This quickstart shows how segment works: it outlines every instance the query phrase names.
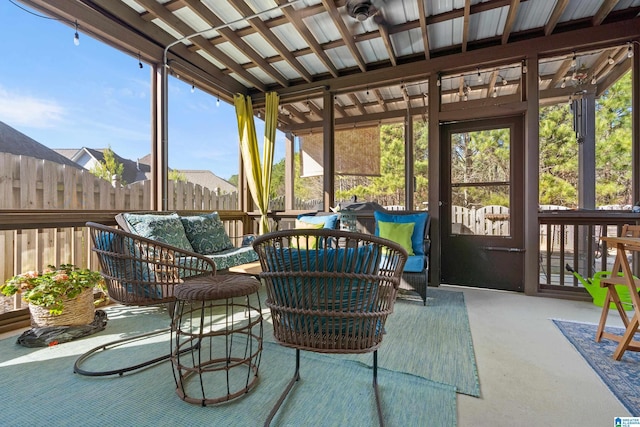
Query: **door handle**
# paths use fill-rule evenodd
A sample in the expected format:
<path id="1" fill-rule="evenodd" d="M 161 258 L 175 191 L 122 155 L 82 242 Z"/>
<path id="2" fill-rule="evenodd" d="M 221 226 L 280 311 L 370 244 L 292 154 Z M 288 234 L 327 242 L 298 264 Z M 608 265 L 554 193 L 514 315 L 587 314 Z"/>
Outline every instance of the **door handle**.
<path id="1" fill-rule="evenodd" d="M 523 248 L 519 248 L 499 247 L 488 246 L 486 247 L 482 247 L 482 249 L 489 251 L 509 252 L 512 253 L 524 253 L 526 250 Z"/>

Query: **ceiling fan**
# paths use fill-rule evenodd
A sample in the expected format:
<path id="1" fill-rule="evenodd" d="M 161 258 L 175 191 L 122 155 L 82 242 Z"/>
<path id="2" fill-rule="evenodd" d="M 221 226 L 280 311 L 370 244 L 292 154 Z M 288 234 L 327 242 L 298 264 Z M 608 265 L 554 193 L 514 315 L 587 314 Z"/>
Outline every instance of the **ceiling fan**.
<path id="1" fill-rule="evenodd" d="M 352 18 L 361 23 L 370 18 L 372 18 L 375 23 L 388 29 L 388 24 L 381 12 L 384 7 L 391 1 L 389 0 L 347 0 L 345 6 L 347 14 Z"/>

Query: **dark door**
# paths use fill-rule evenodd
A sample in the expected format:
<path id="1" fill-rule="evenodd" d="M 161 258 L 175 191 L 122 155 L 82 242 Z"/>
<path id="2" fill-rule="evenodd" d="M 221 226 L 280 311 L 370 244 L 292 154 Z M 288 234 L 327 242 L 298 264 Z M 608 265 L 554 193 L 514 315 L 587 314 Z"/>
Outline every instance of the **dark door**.
<path id="1" fill-rule="evenodd" d="M 454 123 L 443 125 L 441 147 L 443 155 L 440 214 L 441 218 L 441 282 L 446 283 L 504 290 L 523 291 L 524 250 L 523 245 L 523 120 L 522 116 Z"/>

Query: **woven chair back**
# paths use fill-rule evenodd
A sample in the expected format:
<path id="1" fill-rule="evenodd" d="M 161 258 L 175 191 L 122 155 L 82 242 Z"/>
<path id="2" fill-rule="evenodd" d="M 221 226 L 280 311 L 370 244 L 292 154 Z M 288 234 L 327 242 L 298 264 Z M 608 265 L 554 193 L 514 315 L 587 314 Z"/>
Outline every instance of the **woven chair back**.
<path id="1" fill-rule="evenodd" d="M 253 244 L 261 262 L 262 272 L 259 277 L 265 282 L 267 295 L 266 303 L 271 311 L 275 338 L 280 344 L 298 349 L 327 353 L 361 353 L 375 351 L 382 341 L 386 319 L 393 309 L 407 255 L 406 251 L 398 244 L 375 236 L 332 229 L 298 229 L 274 232 L 257 237 Z"/>
<path id="2" fill-rule="evenodd" d="M 183 282 L 183 278 L 215 274 L 215 263 L 182 251 L 178 248 L 145 238 L 105 225 L 88 222 L 92 243 L 92 249 L 98 258 L 102 275 L 106 283 L 110 299 L 125 305 L 154 305 L 174 301 L 173 288 Z"/>

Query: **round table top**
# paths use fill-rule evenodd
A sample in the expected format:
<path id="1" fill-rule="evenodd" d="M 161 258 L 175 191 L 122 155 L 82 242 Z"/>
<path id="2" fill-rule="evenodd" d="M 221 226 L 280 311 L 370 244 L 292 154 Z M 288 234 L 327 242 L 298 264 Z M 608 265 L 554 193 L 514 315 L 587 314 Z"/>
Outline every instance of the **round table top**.
<path id="1" fill-rule="evenodd" d="M 221 275 L 197 277 L 185 279 L 184 283 L 174 287 L 174 295 L 177 300 L 188 301 L 206 301 L 230 298 L 249 295 L 257 292 L 260 287 L 260 281 L 254 277 L 246 275 L 234 274 L 221 274 Z"/>

